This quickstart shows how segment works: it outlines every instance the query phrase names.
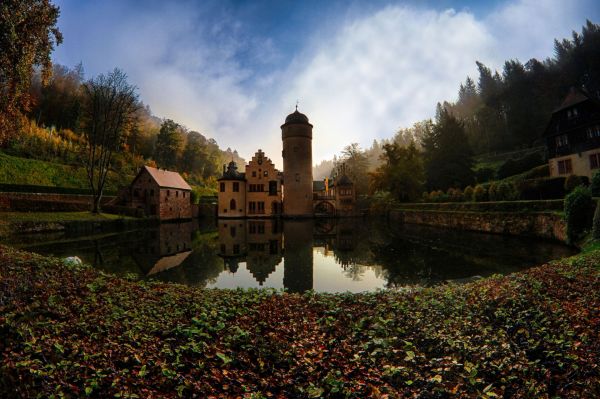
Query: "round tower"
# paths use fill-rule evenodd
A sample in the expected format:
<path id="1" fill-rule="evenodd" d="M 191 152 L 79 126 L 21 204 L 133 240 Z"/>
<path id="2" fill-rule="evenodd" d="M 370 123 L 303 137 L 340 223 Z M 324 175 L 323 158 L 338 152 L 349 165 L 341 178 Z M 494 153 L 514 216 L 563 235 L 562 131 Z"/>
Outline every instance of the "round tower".
<path id="1" fill-rule="evenodd" d="M 312 164 L 312 126 L 307 117 L 296 109 L 294 113 L 287 116 L 285 122 L 281 127 L 282 131 L 283 149 L 282 153 L 283 163 L 283 215 L 289 217 L 313 217 L 313 187 Z"/>

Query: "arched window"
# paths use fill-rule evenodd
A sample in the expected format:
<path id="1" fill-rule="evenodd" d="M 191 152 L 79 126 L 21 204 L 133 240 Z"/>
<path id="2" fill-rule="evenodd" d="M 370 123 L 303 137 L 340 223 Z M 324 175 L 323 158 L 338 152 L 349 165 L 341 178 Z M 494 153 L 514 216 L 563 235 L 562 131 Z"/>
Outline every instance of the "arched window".
<path id="1" fill-rule="evenodd" d="M 236 208 L 236 203 L 235 199 L 231 199 L 230 204 L 230 208 L 231 210 L 235 210 Z"/>

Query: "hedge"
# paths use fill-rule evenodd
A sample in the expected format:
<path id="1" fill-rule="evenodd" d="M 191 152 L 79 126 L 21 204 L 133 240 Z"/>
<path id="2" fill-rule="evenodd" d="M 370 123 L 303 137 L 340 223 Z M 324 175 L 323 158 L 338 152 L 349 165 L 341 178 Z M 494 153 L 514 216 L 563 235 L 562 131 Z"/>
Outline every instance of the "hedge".
<path id="1" fill-rule="evenodd" d="M 561 198 L 557 200 L 525 201 L 508 201 L 486 202 L 458 202 L 436 203 L 409 203 L 400 205 L 397 209 L 414 210 L 428 210 L 451 211 L 484 212 L 529 212 L 552 211 L 562 211 L 564 206 L 564 202 Z"/>
<path id="2" fill-rule="evenodd" d="M 86 195 L 93 195 L 90 189 L 73 188 L 49 186 L 30 185 L 16 184 L 0 183 L 0 192 L 9 192 L 32 193 L 57 194 Z M 109 196 L 116 195 L 117 191 L 109 191 L 105 190 L 103 194 Z"/>

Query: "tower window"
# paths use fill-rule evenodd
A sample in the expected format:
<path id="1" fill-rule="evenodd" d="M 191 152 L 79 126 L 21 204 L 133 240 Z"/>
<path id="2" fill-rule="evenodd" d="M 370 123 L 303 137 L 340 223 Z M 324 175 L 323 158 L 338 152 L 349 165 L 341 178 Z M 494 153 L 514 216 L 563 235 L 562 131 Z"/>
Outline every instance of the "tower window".
<path id="1" fill-rule="evenodd" d="M 233 192 L 239 192 L 239 182 L 234 182 L 233 185 Z"/>
<path id="2" fill-rule="evenodd" d="M 226 183 L 222 182 L 220 184 L 220 192 L 225 192 L 225 184 Z"/>

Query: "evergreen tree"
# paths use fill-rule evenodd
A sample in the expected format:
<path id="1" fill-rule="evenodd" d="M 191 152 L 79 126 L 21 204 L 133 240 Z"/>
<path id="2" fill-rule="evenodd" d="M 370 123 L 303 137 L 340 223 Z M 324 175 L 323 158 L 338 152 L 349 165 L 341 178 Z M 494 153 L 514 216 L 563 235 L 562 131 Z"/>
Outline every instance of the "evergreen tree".
<path id="1" fill-rule="evenodd" d="M 438 103 L 436 117 L 436 122 L 432 130 L 425 135 L 422 145 L 424 153 L 425 171 L 428 190 L 445 190 L 451 187 L 462 188 L 474 182 L 472 151 L 468 142 L 464 127 L 460 121 L 449 113 L 445 108 Z"/>

